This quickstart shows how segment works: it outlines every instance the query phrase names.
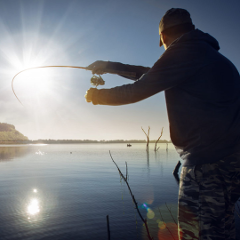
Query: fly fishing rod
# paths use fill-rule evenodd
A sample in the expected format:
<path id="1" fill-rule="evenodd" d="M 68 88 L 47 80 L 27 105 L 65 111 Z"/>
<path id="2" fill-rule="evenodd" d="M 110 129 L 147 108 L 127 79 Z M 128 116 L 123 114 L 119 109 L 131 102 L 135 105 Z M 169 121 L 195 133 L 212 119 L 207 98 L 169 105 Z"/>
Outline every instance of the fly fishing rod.
<path id="1" fill-rule="evenodd" d="M 92 70 L 87 67 L 73 66 L 39 66 L 37 67 L 33 67 L 25 69 L 17 73 L 13 78 L 11 84 L 12 90 L 15 96 L 19 102 L 23 105 L 19 98 L 18 98 L 16 94 L 13 86 L 14 80 L 20 73 L 30 70 L 42 68 L 75 68 L 77 69 Z M 91 84 L 95 86 L 96 87 L 99 85 L 104 85 L 105 83 L 105 82 L 99 74 L 99 76 L 93 75 L 91 79 L 90 80 Z M 136 73 L 134 72 L 116 71 L 107 70 L 107 73 L 122 75 L 128 77 L 135 77 L 136 75 Z"/>

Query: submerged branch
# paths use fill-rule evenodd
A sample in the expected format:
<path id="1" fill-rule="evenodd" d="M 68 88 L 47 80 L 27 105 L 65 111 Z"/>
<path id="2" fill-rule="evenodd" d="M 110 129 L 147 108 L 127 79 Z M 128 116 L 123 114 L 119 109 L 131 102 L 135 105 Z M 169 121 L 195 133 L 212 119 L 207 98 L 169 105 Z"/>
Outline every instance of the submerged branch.
<path id="1" fill-rule="evenodd" d="M 161 134 L 157 140 L 156 139 L 154 151 L 157 151 L 158 150 L 157 145 L 158 142 L 162 136 L 163 132 L 163 127 L 161 133 Z"/>
<path id="2" fill-rule="evenodd" d="M 178 225 L 175 219 L 172 214 L 171 210 L 168 206 L 166 202 L 165 203 L 165 204 L 173 220 L 176 225 Z"/>
<path id="3" fill-rule="evenodd" d="M 134 196 L 131 189 L 127 179 L 127 173 L 128 175 L 127 167 L 127 163 L 126 166 L 126 176 L 125 178 L 123 174 L 116 163 L 113 158 L 110 151 L 109 152 L 110 156 L 113 162 L 117 168 L 120 175 L 125 182 L 128 188 L 134 204 L 137 211 L 146 228 L 148 237 L 150 240 L 154 240 L 153 239 L 150 235 L 149 229 L 148 227 L 147 220 L 143 218 L 143 217 L 139 210 L 138 205 Z"/>
<path id="4" fill-rule="evenodd" d="M 147 134 L 141 126 L 142 131 L 145 133 L 145 134 L 147 138 L 146 149 L 148 152 L 149 142 L 149 136 L 150 132 L 150 128 L 148 125 L 148 132 Z"/>
<path id="5" fill-rule="evenodd" d="M 175 240 L 175 239 L 172 233 L 168 227 L 166 223 L 166 227 L 169 232 L 174 240 Z M 158 208 L 162 221 L 165 222 L 161 212 L 160 209 L 161 208 Z"/>

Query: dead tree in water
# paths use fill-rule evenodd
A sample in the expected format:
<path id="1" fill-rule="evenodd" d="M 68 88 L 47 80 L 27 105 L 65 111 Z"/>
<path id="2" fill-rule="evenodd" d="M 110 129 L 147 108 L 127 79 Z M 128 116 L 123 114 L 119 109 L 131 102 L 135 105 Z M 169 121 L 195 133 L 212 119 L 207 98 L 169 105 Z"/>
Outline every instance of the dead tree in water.
<path id="1" fill-rule="evenodd" d="M 149 240 L 153 240 L 153 239 L 150 235 L 149 229 L 148 226 L 147 219 L 144 219 L 141 213 L 140 213 L 138 205 L 132 192 L 128 182 L 128 175 L 127 164 L 125 161 L 126 165 L 126 176 L 123 175 L 123 174 L 114 160 L 112 156 L 110 150 L 109 152 L 110 156 L 113 162 L 117 168 L 119 172 L 120 176 L 125 182 L 128 188 L 134 204 L 137 211 L 146 228 L 147 234 Z"/>
<path id="2" fill-rule="evenodd" d="M 145 133 L 145 134 L 147 138 L 146 149 L 147 152 L 149 149 L 149 136 L 150 132 L 150 128 L 148 125 L 148 132 L 147 134 L 141 126 L 142 131 Z"/>
<path id="3" fill-rule="evenodd" d="M 161 137 L 162 137 L 163 131 L 163 127 L 161 133 L 161 134 L 159 138 L 156 140 L 155 145 L 154 151 L 156 151 L 160 148 L 157 148 L 157 144 Z"/>

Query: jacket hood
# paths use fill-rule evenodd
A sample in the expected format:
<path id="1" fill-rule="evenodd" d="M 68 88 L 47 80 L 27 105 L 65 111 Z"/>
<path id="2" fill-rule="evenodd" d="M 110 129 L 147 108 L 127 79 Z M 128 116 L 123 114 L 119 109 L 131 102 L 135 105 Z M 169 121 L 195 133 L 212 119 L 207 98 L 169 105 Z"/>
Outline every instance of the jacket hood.
<path id="1" fill-rule="evenodd" d="M 175 41 L 174 40 L 174 44 L 176 43 L 192 41 L 203 41 L 207 43 L 212 46 L 212 47 L 218 51 L 220 48 L 218 41 L 213 37 L 207 33 L 205 33 L 198 29 L 194 30 L 193 30 L 183 35 Z"/>

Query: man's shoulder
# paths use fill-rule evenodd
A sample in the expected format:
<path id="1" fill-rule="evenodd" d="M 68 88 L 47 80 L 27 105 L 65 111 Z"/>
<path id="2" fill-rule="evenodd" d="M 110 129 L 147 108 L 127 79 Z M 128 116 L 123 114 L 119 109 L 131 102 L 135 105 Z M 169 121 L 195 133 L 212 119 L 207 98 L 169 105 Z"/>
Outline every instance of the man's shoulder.
<path id="1" fill-rule="evenodd" d="M 206 45 L 216 50 L 217 52 L 220 48 L 218 41 L 214 38 L 214 37 L 207 33 L 205 33 L 198 29 L 194 29 L 196 30 L 193 30 L 184 34 L 173 42 L 170 46 L 171 47 L 180 47 L 185 45 L 191 47 L 202 45 Z"/>

